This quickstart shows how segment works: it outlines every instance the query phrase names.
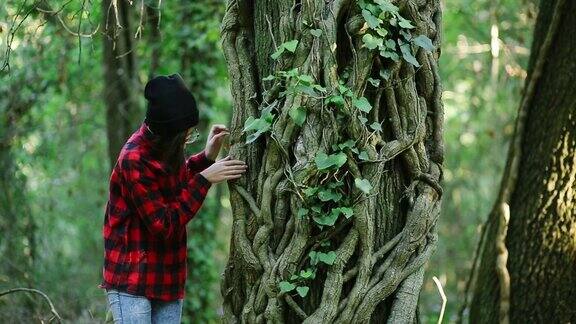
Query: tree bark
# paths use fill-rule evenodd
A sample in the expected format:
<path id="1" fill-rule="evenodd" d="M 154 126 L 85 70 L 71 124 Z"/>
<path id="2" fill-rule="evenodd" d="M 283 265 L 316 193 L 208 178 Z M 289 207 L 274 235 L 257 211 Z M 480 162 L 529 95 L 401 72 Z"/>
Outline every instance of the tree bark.
<path id="1" fill-rule="evenodd" d="M 566 323 L 576 321 L 576 301 L 573 296 L 576 292 L 576 215 L 574 211 L 576 204 L 576 64 L 574 57 L 576 42 L 573 37 L 576 32 L 576 1 L 555 0 L 551 1 L 541 1 L 540 10 L 535 29 L 532 50 L 524 96 L 519 110 L 514 140 L 511 146 L 498 200 L 486 224 L 486 231 L 470 314 L 471 321 L 475 323 L 491 323 L 508 320 L 513 323 Z M 505 234 L 505 250 L 497 250 L 498 232 Z M 507 232 L 499 223 L 503 218 L 509 205 L 509 222 Z M 499 252 L 508 254 L 508 263 L 496 265 Z"/>
<path id="2" fill-rule="evenodd" d="M 133 89 L 139 89 L 133 41 L 131 12 L 128 1 L 103 0 L 102 4 L 104 35 L 103 39 L 104 77 L 105 81 L 104 90 L 104 98 L 106 106 L 107 134 L 108 140 L 110 167 L 113 168 L 123 145 L 135 129 L 139 114 L 137 101 Z"/>
<path id="3" fill-rule="evenodd" d="M 437 237 L 435 226 L 440 207 L 443 152 L 442 134 L 443 114 L 438 66 L 441 14 L 439 0 L 393 1 L 402 16 L 412 22 L 411 36 L 426 35 L 435 46 L 434 50 L 415 49 L 415 57 L 421 66 L 417 68 L 403 60 L 388 59 L 364 45 L 368 27 L 359 2 L 349 0 L 292 2 L 230 0 L 222 25 L 223 48 L 228 65 L 234 104 L 231 128 L 231 157 L 245 160 L 249 166 L 244 178 L 229 182 L 233 221 L 229 260 L 223 276 L 224 322 L 261 323 L 319 323 L 414 322 L 426 262 L 432 253 Z M 269 130 L 250 144 L 242 129 L 249 117 L 254 119 L 271 113 L 273 117 Z M 334 224 L 318 226 L 318 219 L 337 206 L 341 208 L 351 207 L 353 216 L 338 215 Z M 319 152 L 336 155 L 345 162 L 324 168 Z M 389 26 L 389 39 L 400 44 L 399 26 Z M 297 122 L 293 114 L 301 107 L 305 109 L 305 122 Z M 331 200 L 309 192 L 315 190 L 333 195 Z M 283 52 L 275 59 L 270 55 L 283 48 Z M 366 109 L 362 98 L 366 98 L 372 109 Z M 305 273 L 308 268 L 315 273 L 312 279 Z M 309 291 L 296 291 L 290 284 Z"/>

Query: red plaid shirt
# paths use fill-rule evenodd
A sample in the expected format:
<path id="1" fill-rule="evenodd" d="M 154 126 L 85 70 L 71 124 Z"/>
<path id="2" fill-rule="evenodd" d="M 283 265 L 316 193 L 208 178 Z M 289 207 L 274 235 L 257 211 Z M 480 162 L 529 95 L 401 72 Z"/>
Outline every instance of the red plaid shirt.
<path id="1" fill-rule="evenodd" d="M 191 156 L 186 161 L 186 167 L 182 167 L 177 174 L 171 175 L 166 172 L 161 162 L 152 158 L 150 154 L 151 135 L 144 122 L 139 129 L 131 136 L 122 149 L 110 178 L 110 194 L 106 209 L 103 230 L 105 250 L 104 256 L 103 279 L 99 287 L 119 290 L 153 299 L 170 301 L 184 298 L 184 288 L 187 275 L 187 237 L 186 224 L 197 214 L 211 185 L 209 181 L 199 173 L 215 162 L 207 158 L 204 151 Z"/>

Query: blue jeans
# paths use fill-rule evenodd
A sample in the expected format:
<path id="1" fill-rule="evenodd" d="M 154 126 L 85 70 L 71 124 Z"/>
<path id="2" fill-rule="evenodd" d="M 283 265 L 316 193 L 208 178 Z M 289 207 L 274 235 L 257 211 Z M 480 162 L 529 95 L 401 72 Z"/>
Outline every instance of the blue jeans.
<path id="1" fill-rule="evenodd" d="M 138 296 L 111 289 L 106 290 L 109 306 L 111 310 L 115 324 L 177 324 L 181 322 L 183 299 L 169 302 L 149 299 L 143 296 Z"/>

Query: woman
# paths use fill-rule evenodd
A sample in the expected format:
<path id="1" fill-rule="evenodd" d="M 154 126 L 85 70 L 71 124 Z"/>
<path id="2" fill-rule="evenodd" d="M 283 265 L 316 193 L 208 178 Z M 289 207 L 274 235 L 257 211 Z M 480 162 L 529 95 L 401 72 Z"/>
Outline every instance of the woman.
<path id="1" fill-rule="evenodd" d="M 199 113 L 193 96 L 177 73 L 169 76 L 158 76 L 146 83 L 145 94 L 148 104 L 145 121 L 123 146 L 111 175 L 109 200 L 107 204 L 103 229 L 105 252 L 102 283 L 98 287 L 106 289 L 109 304 L 115 323 L 180 323 L 186 277 L 187 236 L 186 224 L 196 216 L 211 185 L 226 180 L 239 178 L 247 167 L 243 161 L 232 160 L 228 157 L 215 161 L 223 141 L 230 131 L 223 125 L 212 125 L 204 151 L 184 159 L 184 146 L 192 128 L 198 124 Z"/>

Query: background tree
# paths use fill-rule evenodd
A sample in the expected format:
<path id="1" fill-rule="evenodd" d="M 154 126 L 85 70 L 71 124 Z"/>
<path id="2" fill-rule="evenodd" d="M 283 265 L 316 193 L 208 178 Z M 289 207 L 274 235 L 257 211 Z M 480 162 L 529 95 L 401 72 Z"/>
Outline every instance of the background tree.
<path id="1" fill-rule="evenodd" d="M 507 166 L 502 181 L 500 193 L 486 224 L 485 235 L 482 245 L 481 262 L 471 307 L 471 320 L 478 323 L 507 322 L 571 322 L 576 320 L 576 303 L 572 297 L 576 291 L 576 246 L 573 241 L 576 228 L 576 216 L 574 212 L 576 180 L 576 115 L 576 64 L 572 58 L 576 45 L 572 36 L 576 31 L 575 16 L 576 2 L 559 0 L 555 1 L 542 1 L 535 29 L 527 82 L 518 113 L 514 138 L 509 151 Z"/>
<path id="2" fill-rule="evenodd" d="M 355 1 L 268 3 L 229 0 L 222 28 L 223 48 L 228 64 L 234 103 L 231 156 L 247 160 L 249 167 L 246 177 L 230 184 L 233 221 L 230 256 L 222 286 L 226 322 L 365 322 L 369 321 L 410 322 L 414 319 L 426 261 L 430 256 L 436 241 L 435 225 L 439 213 L 441 189 L 439 184 L 443 159 L 441 90 L 437 67 L 441 12 L 437 1 Z"/>

